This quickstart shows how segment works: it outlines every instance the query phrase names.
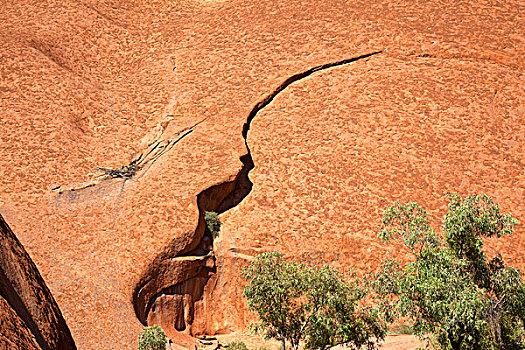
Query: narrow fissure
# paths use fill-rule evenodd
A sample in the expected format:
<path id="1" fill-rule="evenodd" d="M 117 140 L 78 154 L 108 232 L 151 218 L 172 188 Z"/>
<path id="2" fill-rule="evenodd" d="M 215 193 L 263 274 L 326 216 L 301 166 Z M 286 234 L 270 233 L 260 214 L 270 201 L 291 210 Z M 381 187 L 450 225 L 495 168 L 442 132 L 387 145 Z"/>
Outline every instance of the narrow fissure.
<path id="1" fill-rule="evenodd" d="M 164 251 L 158 255 L 146 271 L 135 288 L 133 295 L 133 303 L 137 318 L 144 324 L 159 322 L 152 317 L 151 322 L 149 315 L 152 310 L 158 312 L 157 307 L 163 307 L 157 301 L 168 296 L 178 296 L 177 301 L 165 303 L 165 306 L 183 308 L 175 311 L 175 319 L 171 323 L 176 331 L 184 331 L 193 321 L 194 303 L 202 298 L 205 284 L 216 271 L 215 258 L 213 250 L 213 238 L 206 228 L 204 218 L 205 212 L 212 211 L 222 213 L 238 205 L 251 192 L 253 185 L 248 176 L 254 165 L 250 149 L 247 143 L 247 137 L 253 120 L 259 112 L 273 101 L 276 96 L 290 85 L 319 71 L 344 65 L 376 55 L 383 51 L 376 51 L 364 55 L 316 66 L 305 71 L 291 76 L 252 108 L 243 126 L 242 133 L 248 153 L 240 157 L 243 166 L 233 181 L 217 184 L 203 191 L 197 195 L 197 201 L 199 212 L 199 218 L 192 241 L 184 247 L 178 239 L 174 239 Z M 180 264 L 184 261 L 189 261 L 191 266 Z M 183 281 L 175 279 L 184 275 Z M 175 269 L 180 269 L 179 273 L 173 273 Z"/>

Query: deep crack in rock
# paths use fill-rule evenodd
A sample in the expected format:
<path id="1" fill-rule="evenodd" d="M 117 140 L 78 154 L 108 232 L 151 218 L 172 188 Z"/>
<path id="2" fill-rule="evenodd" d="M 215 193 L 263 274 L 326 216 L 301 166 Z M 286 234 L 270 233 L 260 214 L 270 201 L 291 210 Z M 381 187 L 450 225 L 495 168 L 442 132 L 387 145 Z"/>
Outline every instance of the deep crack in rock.
<path id="1" fill-rule="evenodd" d="M 238 205 L 250 192 L 253 186 L 248 176 L 249 172 L 255 167 L 247 141 L 251 123 L 257 114 L 274 100 L 277 95 L 292 84 L 311 75 L 316 72 L 344 65 L 376 55 L 383 51 L 376 51 L 351 58 L 316 66 L 305 71 L 291 76 L 252 108 L 243 126 L 242 133 L 248 153 L 240 157 L 243 166 L 233 181 L 219 183 L 203 191 L 197 195 L 197 201 L 199 212 L 199 220 L 191 242 L 184 244 L 179 238 L 175 238 L 154 260 L 148 267 L 135 288 L 132 298 L 136 316 L 144 325 L 148 324 L 150 311 L 162 306 L 180 308 L 169 314 L 176 318 L 168 322 L 178 331 L 184 330 L 194 321 L 194 303 L 202 298 L 204 288 L 211 275 L 216 273 L 215 258 L 212 249 L 207 253 L 202 247 L 203 238 L 208 240 L 212 237 L 206 231 L 204 216 L 205 211 L 213 211 L 220 214 Z M 161 322 L 153 317 L 152 322 Z M 173 296 L 169 301 L 167 296 Z"/>

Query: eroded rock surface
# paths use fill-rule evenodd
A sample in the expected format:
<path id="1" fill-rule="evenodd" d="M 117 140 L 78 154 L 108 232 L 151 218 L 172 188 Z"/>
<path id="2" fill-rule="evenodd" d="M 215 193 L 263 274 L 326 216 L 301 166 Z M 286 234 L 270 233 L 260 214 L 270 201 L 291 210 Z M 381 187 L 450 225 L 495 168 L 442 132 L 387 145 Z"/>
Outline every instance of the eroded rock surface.
<path id="1" fill-rule="evenodd" d="M 0 108 L 2 112 L 0 127 L 0 209 L 37 265 L 70 326 L 79 349 L 134 349 L 143 323 L 160 323 L 173 336 L 223 333 L 244 328 L 250 316 L 241 297 L 240 271 L 254 254 L 271 248 L 307 262 L 327 262 L 344 269 L 372 270 L 384 255 L 404 256 L 405 251 L 381 245 L 373 233 L 382 207 L 394 199 L 419 201 L 436 218 L 444 211 L 444 191 L 487 192 L 522 221 L 524 197 L 523 65 L 524 49 L 524 9 L 521 1 L 438 1 L 415 3 L 411 1 L 138 1 L 11 1 L 0 7 Z M 255 167 L 251 174 L 253 191 L 238 205 L 252 187 L 246 177 L 249 166 L 242 128 L 254 106 L 280 86 L 288 78 L 314 67 L 378 51 L 383 53 L 364 60 L 318 72 L 286 88 L 254 118 L 247 139 Z M 206 264 L 198 250 L 204 236 L 203 211 L 222 211 L 223 229 Z M 522 266 L 523 226 L 518 227 L 516 236 L 490 245 L 494 252 L 502 250 L 511 262 Z M 108 178 L 96 168 L 119 169 L 142 156 L 148 159 L 132 178 Z M 208 193 L 200 204 L 197 196 Z M 161 153 L 147 154 L 154 147 Z"/>
<path id="2" fill-rule="evenodd" d="M 0 350 L 19 349 L 38 350 L 42 349 L 38 344 L 28 328 L 17 314 L 15 310 L 11 307 L 3 297 L 0 297 Z"/>
<path id="3" fill-rule="evenodd" d="M 0 348 L 7 349 L 75 350 L 76 348 L 68 328 L 54 299 L 33 262 L 0 214 L 0 335 Z"/>

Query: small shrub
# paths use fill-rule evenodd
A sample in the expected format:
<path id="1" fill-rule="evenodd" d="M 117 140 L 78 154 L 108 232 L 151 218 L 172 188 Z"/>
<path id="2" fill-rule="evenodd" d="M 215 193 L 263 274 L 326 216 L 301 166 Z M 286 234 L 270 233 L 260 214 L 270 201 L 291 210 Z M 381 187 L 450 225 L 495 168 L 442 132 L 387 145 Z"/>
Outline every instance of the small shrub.
<path id="1" fill-rule="evenodd" d="M 163 330 L 157 325 L 152 326 L 144 327 L 139 339 L 139 350 L 165 350 L 166 344 L 166 336 Z"/>
<path id="2" fill-rule="evenodd" d="M 413 334 L 412 327 L 410 325 L 402 324 L 399 328 L 399 333 L 402 334 Z"/>
<path id="3" fill-rule="evenodd" d="M 235 341 L 230 343 L 229 342 L 228 349 L 231 350 L 247 350 L 247 347 L 245 343 L 241 341 L 242 342 Z"/>
<path id="4" fill-rule="evenodd" d="M 221 224 L 220 220 L 217 213 L 215 212 L 209 212 L 207 211 L 204 218 L 206 223 L 206 225 L 211 234 L 214 239 L 217 238 L 220 230 Z"/>

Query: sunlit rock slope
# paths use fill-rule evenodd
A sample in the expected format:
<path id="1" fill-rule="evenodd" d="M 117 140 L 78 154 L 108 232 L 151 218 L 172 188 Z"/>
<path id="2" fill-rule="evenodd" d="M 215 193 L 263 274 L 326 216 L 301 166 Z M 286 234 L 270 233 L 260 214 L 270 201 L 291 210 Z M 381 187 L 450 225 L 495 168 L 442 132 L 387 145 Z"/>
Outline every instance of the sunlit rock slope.
<path id="1" fill-rule="evenodd" d="M 4 216 L 38 268 L 58 304 L 79 349 L 134 349 L 143 323 L 160 323 L 175 341 L 191 345 L 190 335 L 224 333 L 244 328 L 250 316 L 241 297 L 240 269 L 258 252 L 275 248 L 291 258 L 314 263 L 328 262 L 343 269 L 370 270 L 385 256 L 405 257 L 405 250 L 380 244 L 374 234 L 382 207 L 394 200 L 416 200 L 429 209 L 434 221 L 445 211 L 445 192 L 486 192 L 524 222 L 525 77 L 524 72 L 525 5 L 520 1 L 287 1 L 143 1 L 6 1 L 0 8 L 0 213 Z M 523 225 L 514 236 L 489 245 L 492 253 L 501 251 L 512 263 L 523 266 Z M 221 211 L 224 224 L 219 238 L 213 243 L 202 222 L 205 210 Z M 318 66 L 326 67 L 279 89 L 288 79 Z M 373 56 L 334 66 L 329 64 L 377 52 Z M 253 109 L 273 94 L 273 99 L 253 116 Z M 243 125 L 249 121 L 251 129 L 243 135 Z"/>

